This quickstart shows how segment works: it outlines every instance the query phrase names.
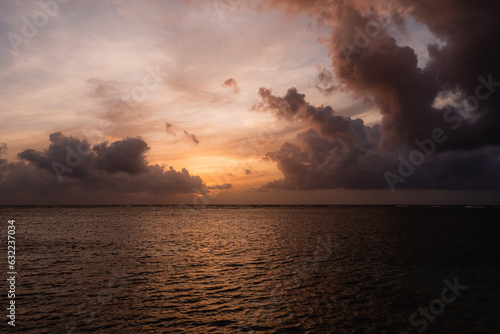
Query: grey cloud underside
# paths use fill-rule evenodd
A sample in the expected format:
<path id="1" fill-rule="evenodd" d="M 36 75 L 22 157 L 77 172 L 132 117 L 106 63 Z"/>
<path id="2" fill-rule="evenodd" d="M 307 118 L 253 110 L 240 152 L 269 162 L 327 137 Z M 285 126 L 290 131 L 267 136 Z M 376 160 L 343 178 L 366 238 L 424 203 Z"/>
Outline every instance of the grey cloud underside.
<path id="1" fill-rule="evenodd" d="M 150 147 L 141 138 L 129 138 L 111 143 L 102 143 L 90 148 L 88 141 L 66 136 L 60 133 L 52 133 L 50 137 L 50 145 L 45 151 L 36 151 L 31 148 L 18 153 L 19 162 L 8 162 L 0 159 L 0 192 L 5 193 L 26 192 L 40 195 L 51 194 L 56 194 L 66 191 L 76 191 L 80 189 L 113 192 L 133 193 L 142 192 L 161 194 L 200 193 L 205 193 L 208 189 L 200 177 L 192 175 L 185 169 L 177 171 L 171 167 L 166 170 L 162 166 L 149 164 L 145 157 Z M 59 182 L 56 173 L 62 171 L 63 181 Z M 58 163 L 56 170 L 54 170 L 54 163 Z"/>
<path id="2" fill-rule="evenodd" d="M 299 94 L 295 88 L 290 88 L 284 97 L 275 96 L 268 88 L 260 88 L 260 102 L 254 105 L 255 110 L 272 113 L 276 117 L 291 122 L 302 122 L 307 126 L 298 133 L 296 143 L 286 142 L 282 144 L 278 151 L 266 153 L 264 159 L 276 164 L 284 177 L 269 183 L 264 187 L 291 190 L 342 188 L 349 189 L 388 189 L 388 184 L 384 176 L 385 171 L 397 171 L 400 165 L 399 154 L 407 160 L 413 151 L 408 148 L 396 153 L 389 153 L 379 148 L 382 137 L 379 126 L 366 127 L 361 119 L 351 119 L 347 117 L 337 116 L 332 108 L 328 106 L 315 107 L 306 102 L 304 94 Z M 423 164 L 417 167 L 403 183 L 398 184 L 399 189 L 500 189 L 500 149 L 492 147 L 473 151 L 456 151 L 442 152 L 426 157 Z"/>

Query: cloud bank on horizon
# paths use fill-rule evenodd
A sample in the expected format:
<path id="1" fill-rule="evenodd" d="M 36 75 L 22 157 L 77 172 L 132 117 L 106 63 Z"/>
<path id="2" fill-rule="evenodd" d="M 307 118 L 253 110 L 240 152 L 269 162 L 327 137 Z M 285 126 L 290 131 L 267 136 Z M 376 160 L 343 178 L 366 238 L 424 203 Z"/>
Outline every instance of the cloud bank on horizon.
<path id="1" fill-rule="evenodd" d="M 9 163 L 5 159 L 0 160 L 0 192 L 13 194 L 17 192 L 24 192 L 38 195 L 76 192 L 82 190 L 104 191 L 110 193 L 136 193 L 143 192 L 161 195 L 197 193 L 202 194 L 209 192 L 208 188 L 200 177 L 192 175 L 185 168 L 178 172 L 171 167 L 167 169 L 158 165 L 150 165 L 146 159 L 146 154 L 150 148 L 146 142 L 140 138 L 128 138 L 110 143 L 106 142 L 97 144 L 92 147 L 86 140 L 82 140 L 57 132 L 50 135 L 50 145 L 46 150 L 42 151 L 27 149 L 17 154 L 21 161 L 14 163 Z M 227 189 L 231 186 L 226 184 L 214 189 Z M 6 145 L 1 145 L 0 154 L 6 149 Z"/>

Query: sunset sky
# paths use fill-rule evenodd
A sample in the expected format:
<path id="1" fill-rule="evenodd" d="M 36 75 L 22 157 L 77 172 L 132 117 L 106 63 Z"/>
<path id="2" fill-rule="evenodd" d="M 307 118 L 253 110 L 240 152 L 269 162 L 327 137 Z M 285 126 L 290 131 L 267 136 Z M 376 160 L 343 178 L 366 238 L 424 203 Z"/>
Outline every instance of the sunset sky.
<path id="1" fill-rule="evenodd" d="M 500 5 L 496 1 L 410 0 L 393 1 L 335 0 L 190 1 L 128 0 L 83 1 L 51 0 L 21 1 L 7 0 L 0 3 L 0 204 L 471 204 L 500 204 L 500 112 L 500 46 L 498 41 Z"/>

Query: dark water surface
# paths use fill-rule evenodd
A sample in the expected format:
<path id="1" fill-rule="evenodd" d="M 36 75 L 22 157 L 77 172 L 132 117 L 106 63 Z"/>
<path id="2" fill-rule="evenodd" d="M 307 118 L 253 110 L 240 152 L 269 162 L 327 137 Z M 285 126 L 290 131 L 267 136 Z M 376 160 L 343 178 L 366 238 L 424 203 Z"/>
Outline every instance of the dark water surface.
<path id="1" fill-rule="evenodd" d="M 17 277 L 15 330 L 7 325 L 7 284 L 1 294 L 3 314 L 0 332 L 45 333 L 398 333 L 500 333 L 500 241 L 499 208 L 352 207 L 289 207 L 215 206 L 196 210 L 170 206 L 108 207 L 0 207 L 2 223 L 2 249 L 6 249 L 7 219 L 16 219 Z M 447 286 L 455 283 L 461 286 L 455 293 Z M 427 313 L 417 314 L 420 307 L 431 308 Z M 0 269 L 6 273 L 7 263 Z"/>

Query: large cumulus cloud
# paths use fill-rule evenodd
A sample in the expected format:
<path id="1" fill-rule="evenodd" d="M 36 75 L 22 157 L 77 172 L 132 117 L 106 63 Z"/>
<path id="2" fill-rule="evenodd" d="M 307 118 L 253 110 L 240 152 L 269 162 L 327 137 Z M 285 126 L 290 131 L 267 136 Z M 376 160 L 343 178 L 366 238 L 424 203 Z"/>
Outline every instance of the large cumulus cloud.
<path id="1" fill-rule="evenodd" d="M 295 142 L 284 142 L 277 151 L 267 152 L 264 159 L 275 163 L 284 177 L 269 183 L 264 187 L 289 190 L 338 188 L 355 189 L 383 189 L 389 187 L 385 173 L 401 169 L 405 175 L 404 182 L 398 183 L 398 188 L 415 189 L 500 189 L 500 148 L 491 147 L 471 152 L 467 150 L 443 152 L 426 156 L 421 150 L 417 156 L 420 160 L 418 166 L 411 166 L 408 161 L 415 159 L 415 150 L 407 149 L 392 154 L 380 149 L 382 137 L 379 126 L 366 127 L 361 119 L 353 119 L 336 115 L 334 110 L 329 106 L 312 106 L 305 100 L 305 96 L 292 87 L 283 97 L 275 95 L 268 88 L 260 88 L 260 99 L 254 106 L 255 110 L 272 113 L 277 118 L 291 122 L 302 122 L 305 126 L 298 134 Z M 434 143 L 434 149 L 438 147 L 438 143 Z"/>
<path id="2" fill-rule="evenodd" d="M 151 166 L 145 158 L 149 148 L 148 144 L 140 138 L 128 138 L 110 143 L 106 142 L 91 146 L 86 140 L 82 140 L 57 132 L 50 134 L 50 146 L 43 151 L 28 149 L 18 153 L 19 162 L 9 162 L 0 159 L 0 193 L 14 194 L 21 192 L 39 195 L 52 194 L 70 194 L 81 190 L 111 193 L 139 193 L 170 194 L 205 193 L 209 190 L 200 177 L 192 175 L 185 168 L 178 172 L 171 167 L 167 169 L 156 164 Z M 0 153 L 4 150 L 6 146 L 1 146 Z"/>
<path id="3" fill-rule="evenodd" d="M 331 107 L 311 107 L 293 88 L 283 97 L 272 95 L 268 89 L 260 89 L 261 104 L 280 118 L 301 122 L 307 127 L 298 134 L 296 142 L 283 144 L 279 151 L 266 153 L 266 159 L 275 162 L 284 175 L 283 179 L 270 183 L 268 187 L 293 189 L 334 188 L 340 187 L 369 189 L 387 186 L 387 171 L 395 172 L 400 188 L 479 189 L 499 188 L 500 101 L 500 47 L 496 40 L 500 32 L 500 2 L 494 1 L 442 0 L 391 0 L 261 0 L 262 4 L 283 10 L 288 17 L 306 13 L 331 28 L 331 34 L 325 42 L 332 56 L 332 69 L 335 76 L 335 85 L 328 85 L 334 80 L 323 67 L 318 78 L 318 89 L 325 93 L 338 90 L 373 103 L 383 116 L 380 127 L 368 128 L 360 121 L 336 116 Z M 421 67 L 414 49 L 409 46 L 397 44 L 396 34 L 406 33 L 406 23 L 409 18 L 424 24 L 442 43 L 428 45 L 428 63 Z M 433 137 L 436 132 L 446 139 L 434 144 L 433 153 L 418 162 L 418 166 L 401 167 L 401 159 L 409 160 L 415 149 L 422 150 L 419 144 Z"/>
<path id="4" fill-rule="evenodd" d="M 356 96 L 372 98 L 384 117 L 381 126 L 383 136 L 382 148 L 389 150 L 399 149 L 399 144 L 414 145 L 414 140 L 427 137 L 435 127 L 450 128 L 446 121 L 459 113 L 472 113 L 461 122 L 460 127 L 439 150 L 470 149 L 500 144 L 500 134 L 496 129 L 500 121 L 500 94 L 496 91 L 500 90 L 500 48 L 496 39 L 500 32 L 500 24 L 497 18 L 500 13 L 500 2 L 493 1 L 446 0 L 442 1 L 426 0 L 413 1 L 409 0 L 376 1 L 358 0 L 262 0 L 265 4 L 283 9 L 289 16 L 305 12 L 333 28 L 327 45 L 332 55 L 332 68 L 344 91 L 350 92 Z M 417 55 L 411 47 L 397 44 L 393 36 L 396 31 L 405 31 L 405 20 L 410 17 L 427 26 L 429 30 L 443 42 L 443 46 L 433 44 L 428 46 L 430 61 L 424 68 L 419 68 Z M 454 108 L 436 108 L 434 101 L 440 95 L 455 95 Z"/>

